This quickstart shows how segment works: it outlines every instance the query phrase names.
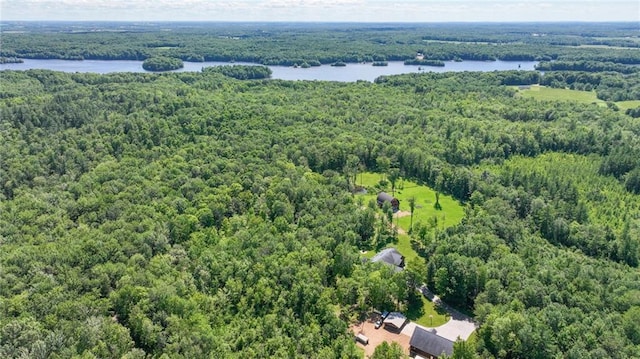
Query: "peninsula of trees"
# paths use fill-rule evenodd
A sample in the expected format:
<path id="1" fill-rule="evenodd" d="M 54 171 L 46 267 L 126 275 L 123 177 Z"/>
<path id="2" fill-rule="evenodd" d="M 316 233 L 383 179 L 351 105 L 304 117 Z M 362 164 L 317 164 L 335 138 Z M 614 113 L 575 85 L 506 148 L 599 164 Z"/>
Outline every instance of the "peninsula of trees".
<path id="1" fill-rule="evenodd" d="M 177 58 L 163 57 L 151 57 L 144 60 L 142 66 L 144 70 L 158 72 L 176 70 L 184 67 L 183 61 Z"/>

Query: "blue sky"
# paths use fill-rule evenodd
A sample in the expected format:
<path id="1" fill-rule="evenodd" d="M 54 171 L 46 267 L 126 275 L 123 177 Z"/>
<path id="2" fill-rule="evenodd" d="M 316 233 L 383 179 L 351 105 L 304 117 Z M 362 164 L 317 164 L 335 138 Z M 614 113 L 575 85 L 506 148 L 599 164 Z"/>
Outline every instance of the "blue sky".
<path id="1" fill-rule="evenodd" d="M 640 0 L 584 0 L 580 1 L 570 0 L 507 1 L 487 0 L 416 0 L 394 1 L 372 0 L 180 0 L 0 0 L 0 20 L 88 20 L 160 21 L 323 21 L 380 22 L 419 22 L 478 21 L 504 22 L 531 21 L 640 21 Z"/>

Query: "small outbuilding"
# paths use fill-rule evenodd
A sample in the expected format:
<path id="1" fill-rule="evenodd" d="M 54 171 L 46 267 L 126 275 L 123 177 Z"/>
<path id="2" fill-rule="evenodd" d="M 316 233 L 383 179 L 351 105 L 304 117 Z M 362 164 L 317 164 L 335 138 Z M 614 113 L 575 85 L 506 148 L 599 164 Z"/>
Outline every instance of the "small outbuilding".
<path id="1" fill-rule="evenodd" d="M 383 322 L 385 329 L 396 332 L 400 332 L 404 326 L 407 320 L 405 316 L 398 312 L 390 312 Z"/>
<path id="2" fill-rule="evenodd" d="M 359 342 L 364 345 L 368 345 L 369 339 L 364 334 L 360 333 L 355 336 L 355 340 Z"/>
<path id="3" fill-rule="evenodd" d="M 416 327 L 410 340 L 410 356 L 418 356 L 430 359 L 436 359 L 445 354 L 450 357 L 453 353 L 453 342 L 430 331 L 424 329 L 420 327 Z"/>
<path id="4" fill-rule="evenodd" d="M 399 209 L 399 205 L 400 203 L 398 199 L 389 194 L 385 192 L 379 192 L 377 198 L 377 203 L 379 207 L 382 207 L 385 202 L 389 202 L 394 212 L 398 211 Z"/>

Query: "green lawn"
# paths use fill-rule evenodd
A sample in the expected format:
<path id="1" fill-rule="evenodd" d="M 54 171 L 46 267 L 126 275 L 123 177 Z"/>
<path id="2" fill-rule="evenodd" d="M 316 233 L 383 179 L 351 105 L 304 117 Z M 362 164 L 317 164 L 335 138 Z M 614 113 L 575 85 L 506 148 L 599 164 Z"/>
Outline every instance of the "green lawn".
<path id="1" fill-rule="evenodd" d="M 628 109 L 634 109 L 640 107 L 640 100 L 630 100 L 628 101 L 622 101 L 616 102 L 616 104 L 619 108 L 621 111 L 625 111 Z"/>
<path id="2" fill-rule="evenodd" d="M 464 215 L 464 208 L 454 199 L 450 196 L 441 194 L 439 200 L 442 209 L 437 211 L 434 207 L 436 199 L 435 191 L 427 186 L 421 185 L 409 180 L 399 179 L 396 185 L 395 197 L 399 199 L 400 203 L 400 211 L 405 212 L 410 212 L 408 200 L 411 196 L 416 198 L 416 206 L 414 210 L 413 220 L 414 228 L 417 223 L 421 223 L 427 225 L 435 223 L 438 229 L 442 229 L 460 223 Z M 358 175 L 356 184 L 365 187 L 368 193 L 360 195 L 365 205 L 371 200 L 375 201 L 377 197 L 377 192 L 375 188 L 383 177 L 380 173 L 365 172 Z M 414 258 L 418 257 L 418 253 L 412 248 L 410 241 L 410 236 L 406 234 L 399 234 L 397 243 L 395 243 L 395 247 L 404 255 L 407 262 Z M 406 233 L 408 232 L 412 216 L 408 215 L 395 220 L 399 228 Z M 373 250 L 363 254 L 364 257 L 370 258 L 374 255 Z M 389 183 L 384 190 L 391 194 L 392 192 Z"/>
<path id="3" fill-rule="evenodd" d="M 527 98 L 532 98 L 540 100 L 555 101 L 574 101 L 582 103 L 595 103 L 601 106 L 606 106 L 606 102 L 597 98 L 597 95 L 595 91 L 582 91 L 567 89 L 550 88 L 548 87 L 536 85 L 532 85 L 529 89 L 523 90 L 519 90 L 520 96 Z M 628 109 L 640 107 L 640 100 L 632 100 L 628 101 L 620 101 L 615 103 L 622 112 Z"/>
<path id="4" fill-rule="evenodd" d="M 400 211 L 410 211 L 408 200 L 411 196 L 416 198 L 416 206 L 413 221 L 414 225 L 419 222 L 426 224 L 435 219 L 436 217 L 439 230 L 460 223 L 464 215 L 464 209 L 457 200 L 447 195 L 440 194 L 439 200 L 442 209 L 437 211 L 434 207 L 436 199 L 436 195 L 434 190 L 426 186 L 418 184 L 412 181 L 400 179 L 396 185 L 396 190 L 394 196 L 400 200 Z M 382 174 L 366 172 L 358 175 L 356 183 L 368 189 L 368 194 L 363 195 L 365 204 L 370 200 L 376 200 L 377 192 L 373 189 L 382 178 Z M 408 232 L 411 219 L 410 216 L 399 218 L 398 226 Z M 385 191 L 392 195 L 391 187 L 389 183 Z"/>
<path id="5" fill-rule="evenodd" d="M 400 211 L 410 212 L 408 200 L 412 196 L 416 198 L 416 206 L 413 221 L 414 226 L 418 223 L 428 224 L 437 222 L 437 228 L 442 229 L 460 223 L 464 215 L 464 208 L 454 199 L 450 196 L 440 194 L 439 199 L 442 209 L 437 211 L 434 206 L 436 200 L 435 191 L 430 188 L 411 181 L 400 179 L 396 185 L 395 197 L 400 200 Z M 421 295 L 411 296 L 406 312 L 407 318 L 421 325 L 428 327 L 436 327 L 446 323 L 449 318 L 444 311 L 437 309 L 433 303 Z M 361 194 L 365 205 L 371 200 L 375 201 L 377 197 L 376 186 L 383 177 L 381 174 L 365 172 L 357 176 L 356 184 L 367 188 L 367 194 Z M 411 245 L 411 237 L 407 234 L 399 234 L 397 242 L 392 245 L 404 256 L 406 263 L 419 256 Z M 411 219 L 409 215 L 396 220 L 397 226 L 405 232 L 408 232 Z M 367 258 L 371 258 L 376 254 L 373 250 L 361 254 Z M 390 182 L 384 190 L 391 194 Z"/>
<path id="6" fill-rule="evenodd" d="M 601 106 L 606 106 L 605 101 L 598 99 L 595 91 L 582 91 L 567 89 L 552 88 L 543 86 L 533 85 L 528 89 L 520 91 L 521 96 L 527 98 L 532 98 L 540 100 L 555 101 L 574 101 L 584 103 L 595 103 Z"/>
<path id="7" fill-rule="evenodd" d="M 445 324 L 449 319 L 449 317 L 445 311 L 439 308 L 436 308 L 435 305 L 422 295 L 418 293 L 414 296 L 411 296 L 408 307 L 405 314 L 409 320 L 426 327 L 436 327 Z"/>
<path id="8" fill-rule="evenodd" d="M 405 256 L 405 262 L 409 262 L 418 257 L 418 253 L 415 251 L 411 245 L 411 239 L 409 235 L 405 234 L 398 234 L 398 241 L 394 245 L 399 252 Z"/>

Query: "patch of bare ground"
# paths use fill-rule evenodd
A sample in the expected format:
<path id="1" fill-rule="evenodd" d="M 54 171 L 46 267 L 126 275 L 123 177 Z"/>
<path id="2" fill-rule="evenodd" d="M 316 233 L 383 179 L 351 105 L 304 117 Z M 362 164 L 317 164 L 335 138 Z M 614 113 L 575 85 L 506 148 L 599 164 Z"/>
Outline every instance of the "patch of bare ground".
<path id="1" fill-rule="evenodd" d="M 405 354 L 409 355 L 409 345 L 410 337 L 404 334 L 390 331 L 382 327 L 378 329 L 375 329 L 375 323 L 376 317 L 372 317 L 367 320 L 358 324 L 351 326 L 351 329 L 354 335 L 361 334 L 365 335 L 369 340 L 368 345 L 364 345 L 358 342 L 357 345 L 365 351 L 365 358 L 370 358 L 373 354 L 376 347 L 385 341 L 389 343 L 396 342 L 404 349 Z"/>

